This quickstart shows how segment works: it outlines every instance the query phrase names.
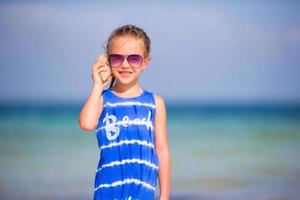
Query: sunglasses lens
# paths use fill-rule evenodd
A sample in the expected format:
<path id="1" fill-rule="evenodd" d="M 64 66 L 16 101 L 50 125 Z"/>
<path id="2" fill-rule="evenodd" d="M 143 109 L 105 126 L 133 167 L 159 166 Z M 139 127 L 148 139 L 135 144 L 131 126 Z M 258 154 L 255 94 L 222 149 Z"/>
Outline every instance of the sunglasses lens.
<path id="1" fill-rule="evenodd" d="M 113 67 L 117 67 L 117 66 L 121 65 L 124 59 L 125 58 L 121 55 L 117 54 L 113 54 L 109 56 L 109 60 L 108 60 L 110 65 Z"/>
<path id="2" fill-rule="evenodd" d="M 137 54 L 132 54 L 134 55 L 129 55 L 127 58 L 128 63 L 133 67 L 140 67 L 142 65 L 143 61 L 143 60 L 142 56 L 141 56 Z"/>
<path id="3" fill-rule="evenodd" d="M 141 66 L 143 62 L 143 57 L 141 55 L 135 54 L 131 54 L 133 55 L 128 55 L 127 60 L 128 64 L 133 67 L 135 67 L 137 68 Z M 124 60 L 124 56 L 119 54 L 111 54 L 108 60 L 111 67 L 117 67 L 121 65 Z"/>

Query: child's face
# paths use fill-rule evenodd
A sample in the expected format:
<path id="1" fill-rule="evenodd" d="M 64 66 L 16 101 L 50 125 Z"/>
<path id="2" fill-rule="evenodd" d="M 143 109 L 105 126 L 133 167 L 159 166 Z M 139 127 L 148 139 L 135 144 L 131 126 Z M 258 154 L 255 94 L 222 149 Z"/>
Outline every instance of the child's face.
<path id="1" fill-rule="evenodd" d="M 140 67 L 132 66 L 128 63 L 127 59 L 124 59 L 124 60 L 119 66 L 115 67 L 111 67 L 112 74 L 113 74 L 117 83 L 126 84 L 124 85 L 131 84 L 135 84 L 138 80 L 138 78 L 142 70 L 146 69 L 146 68 L 149 63 L 149 57 L 144 57 L 144 51 L 145 53 L 143 41 L 140 39 L 136 39 L 132 37 L 128 36 L 124 37 L 120 36 L 113 39 L 111 44 L 110 49 L 109 55 L 114 54 L 119 54 L 125 56 L 135 54 L 141 55 L 143 58 L 143 62 Z"/>

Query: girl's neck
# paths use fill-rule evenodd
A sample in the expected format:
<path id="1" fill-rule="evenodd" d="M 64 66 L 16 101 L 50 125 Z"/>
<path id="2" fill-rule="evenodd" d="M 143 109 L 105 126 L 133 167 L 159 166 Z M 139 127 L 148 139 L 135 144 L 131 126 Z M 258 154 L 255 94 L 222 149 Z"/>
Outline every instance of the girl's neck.
<path id="1" fill-rule="evenodd" d="M 114 92 L 115 92 L 123 96 L 124 97 L 129 97 L 136 96 L 141 93 L 142 89 L 138 84 L 130 85 L 121 85 L 117 83 L 111 88 Z"/>

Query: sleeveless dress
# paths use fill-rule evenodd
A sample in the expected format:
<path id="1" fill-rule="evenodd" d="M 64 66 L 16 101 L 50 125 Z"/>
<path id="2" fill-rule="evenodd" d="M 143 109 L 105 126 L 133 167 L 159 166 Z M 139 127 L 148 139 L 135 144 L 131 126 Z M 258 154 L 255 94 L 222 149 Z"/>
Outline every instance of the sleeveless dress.
<path id="1" fill-rule="evenodd" d="M 134 200 L 138 199 L 143 200 L 154 199 L 157 182 L 159 162 L 154 146 L 154 130 L 155 108 L 154 94 L 145 90 L 139 96 L 130 98 L 124 98 L 117 95 L 111 89 L 107 89 L 102 92 L 103 98 L 103 109 L 96 128 L 96 134 L 100 153 L 100 157 L 95 177 L 94 186 L 94 200 L 109 200 L 111 199 Z"/>

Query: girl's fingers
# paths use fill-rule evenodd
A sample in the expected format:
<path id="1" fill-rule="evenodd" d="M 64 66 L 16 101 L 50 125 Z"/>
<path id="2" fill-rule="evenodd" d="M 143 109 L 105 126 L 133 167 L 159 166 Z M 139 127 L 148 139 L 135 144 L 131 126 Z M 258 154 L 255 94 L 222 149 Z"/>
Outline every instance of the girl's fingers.
<path id="1" fill-rule="evenodd" d="M 107 72 L 108 70 L 107 69 L 103 67 L 100 67 L 94 71 L 97 71 L 98 73 L 104 71 L 102 72 Z"/>
<path id="2" fill-rule="evenodd" d="M 99 67 L 96 71 L 99 73 L 104 72 L 108 74 L 110 74 L 110 70 L 105 67 Z"/>
<path id="3" fill-rule="evenodd" d="M 111 73 L 106 80 L 103 80 L 104 84 L 108 84 L 112 79 L 113 75 Z"/>
<path id="4" fill-rule="evenodd" d="M 104 71 L 108 71 L 107 67 L 106 66 L 102 66 L 97 65 L 93 66 L 93 67 L 92 71 L 95 72 L 100 73 L 98 72 Z"/>
<path id="5" fill-rule="evenodd" d="M 109 67 L 107 65 L 105 66 L 100 66 L 99 65 L 98 70 L 102 70 L 109 71 Z"/>
<path id="6" fill-rule="evenodd" d="M 98 70 L 96 69 L 100 68 L 105 66 L 98 63 L 94 63 L 96 64 L 93 64 L 93 70 Z"/>

